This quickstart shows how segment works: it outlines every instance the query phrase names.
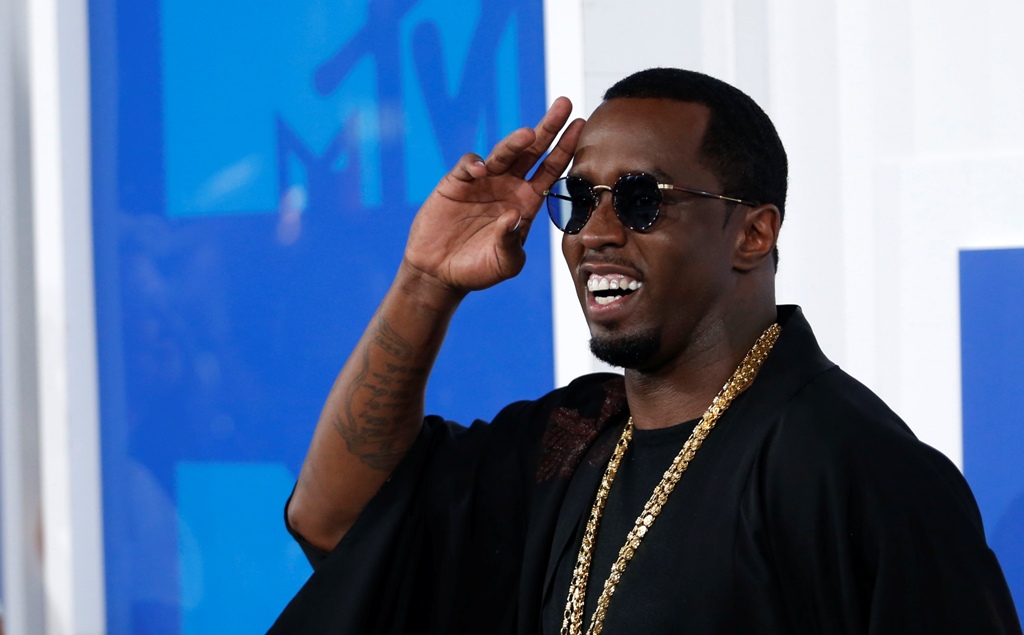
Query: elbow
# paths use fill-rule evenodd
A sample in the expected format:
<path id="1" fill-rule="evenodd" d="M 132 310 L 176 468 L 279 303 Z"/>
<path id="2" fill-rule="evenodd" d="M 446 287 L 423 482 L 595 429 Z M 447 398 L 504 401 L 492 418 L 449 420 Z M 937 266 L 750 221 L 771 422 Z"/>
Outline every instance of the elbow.
<path id="1" fill-rule="evenodd" d="M 300 496 L 298 487 L 286 507 L 285 518 L 288 529 L 296 538 L 325 553 L 333 550 L 351 527 L 355 520 L 330 519 L 325 517 L 323 513 L 306 503 L 304 497 Z"/>

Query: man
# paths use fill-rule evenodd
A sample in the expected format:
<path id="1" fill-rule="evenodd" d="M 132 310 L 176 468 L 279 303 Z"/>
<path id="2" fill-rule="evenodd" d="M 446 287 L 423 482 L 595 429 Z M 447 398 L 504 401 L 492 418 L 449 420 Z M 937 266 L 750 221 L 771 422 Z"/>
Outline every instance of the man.
<path id="1" fill-rule="evenodd" d="M 518 130 L 497 145 L 486 160 L 467 154 L 425 202 L 414 222 L 397 278 L 331 391 L 285 516 L 317 571 L 275 624 L 275 632 L 413 633 L 1021 633 L 1001 570 L 985 543 L 977 506 L 957 469 L 939 453 L 921 443 L 879 399 L 825 358 L 798 308 L 775 306 L 776 239 L 784 216 L 786 155 L 767 116 L 744 93 L 702 74 L 655 68 L 619 81 L 587 123 L 568 120 L 570 104 L 559 98 L 534 130 Z M 452 315 L 467 293 L 508 280 L 524 267 L 523 242 L 546 196 L 552 219 L 565 232 L 562 247 L 590 328 L 594 354 L 625 369 L 625 378 L 604 374 L 585 377 L 538 400 L 510 405 L 490 424 L 465 428 L 422 414 L 426 380 Z M 546 158 L 540 159 L 561 130 L 561 138 Z M 495 333 L 515 327 L 495 320 Z M 573 159 L 568 179 L 558 179 Z"/>

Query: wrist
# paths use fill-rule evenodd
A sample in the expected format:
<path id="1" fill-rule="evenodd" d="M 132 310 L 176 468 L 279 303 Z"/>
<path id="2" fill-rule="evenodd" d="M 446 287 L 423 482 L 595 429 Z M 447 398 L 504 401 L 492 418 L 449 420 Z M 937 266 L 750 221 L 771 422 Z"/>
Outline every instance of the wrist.
<path id="1" fill-rule="evenodd" d="M 456 309 L 469 291 L 455 288 L 431 274 L 427 273 L 411 264 L 407 259 L 403 258 L 393 283 L 392 288 L 405 299 L 414 303 L 422 308 L 435 313 L 450 314 Z"/>

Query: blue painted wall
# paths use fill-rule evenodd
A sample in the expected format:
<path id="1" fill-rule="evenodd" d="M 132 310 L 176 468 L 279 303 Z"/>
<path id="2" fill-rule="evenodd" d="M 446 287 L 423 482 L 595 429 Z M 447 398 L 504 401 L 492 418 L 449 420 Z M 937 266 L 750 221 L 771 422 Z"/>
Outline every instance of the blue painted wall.
<path id="1" fill-rule="evenodd" d="M 190 633 L 258 632 L 266 627 L 309 572 L 280 523 L 282 508 L 330 384 L 393 277 L 415 209 L 441 175 L 466 151 L 484 152 L 509 130 L 535 122 L 545 109 L 540 0 L 296 0 L 286 2 L 95 0 L 90 1 L 94 216 L 109 633 Z M 491 417 L 505 403 L 542 394 L 553 386 L 549 251 L 546 231 L 531 233 L 527 268 L 517 280 L 468 299 L 457 317 L 428 392 L 428 409 L 459 421 Z"/>
<path id="2" fill-rule="evenodd" d="M 989 542 L 999 559 L 1014 597 L 1019 614 L 1024 616 L 1024 471 L 1020 468 L 1024 453 L 1024 348 L 1024 249 L 962 251 L 960 255 L 964 471 L 980 506 Z"/>

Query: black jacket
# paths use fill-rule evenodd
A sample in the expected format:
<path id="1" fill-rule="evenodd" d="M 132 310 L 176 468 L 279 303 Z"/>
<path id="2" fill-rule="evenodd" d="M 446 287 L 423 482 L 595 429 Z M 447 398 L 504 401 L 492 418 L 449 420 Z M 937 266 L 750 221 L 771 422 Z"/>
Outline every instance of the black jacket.
<path id="1" fill-rule="evenodd" d="M 672 547 L 640 566 L 639 554 L 620 585 L 644 583 L 634 567 L 663 566 L 679 572 L 671 589 L 650 589 L 678 609 L 680 623 L 668 632 L 733 634 L 798 633 L 853 634 L 1022 633 L 998 563 L 986 544 L 979 513 L 963 476 L 942 454 L 920 442 L 886 404 L 824 357 L 798 307 L 779 307 L 782 334 L 751 387 L 724 413 L 668 502 L 687 511 L 673 515 Z M 565 589 L 553 589 L 556 563 L 578 550 L 578 527 L 590 508 L 599 478 L 628 414 L 621 377 L 605 374 L 584 377 L 535 401 L 508 405 L 489 425 L 478 422 L 467 428 L 429 416 L 415 446 L 330 555 L 303 545 L 316 571 L 272 627 L 270 633 L 411 633 L 536 634 L 544 599 L 564 603 Z M 613 600 L 604 632 L 629 633 L 630 612 Z"/>

